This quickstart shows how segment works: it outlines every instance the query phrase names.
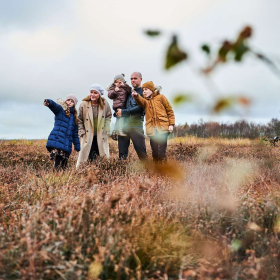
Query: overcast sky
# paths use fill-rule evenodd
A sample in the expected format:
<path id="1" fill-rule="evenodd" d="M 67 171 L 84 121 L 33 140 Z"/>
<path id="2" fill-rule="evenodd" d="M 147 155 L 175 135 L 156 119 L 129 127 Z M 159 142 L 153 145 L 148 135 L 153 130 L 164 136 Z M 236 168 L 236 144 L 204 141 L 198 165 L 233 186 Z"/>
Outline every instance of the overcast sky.
<path id="1" fill-rule="evenodd" d="M 45 98 L 56 100 L 70 94 L 75 94 L 80 102 L 89 92 L 89 86 L 93 83 L 99 83 L 106 88 L 112 81 L 116 74 L 125 73 L 128 81 L 132 71 L 141 71 L 144 81 L 152 80 L 163 88 L 162 93 L 170 99 L 178 92 L 186 92 L 193 95 L 193 102 L 181 107 L 174 107 L 176 118 L 176 124 L 191 123 L 201 118 L 205 120 L 231 121 L 242 118 L 257 122 L 267 122 L 273 117 L 280 118 L 280 111 L 278 107 L 280 88 L 280 79 L 272 73 L 266 65 L 249 56 L 240 64 L 232 63 L 219 67 L 211 76 L 222 95 L 244 95 L 252 99 L 252 105 L 245 111 L 236 108 L 219 116 L 210 115 L 209 107 L 214 101 L 203 78 L 199 73 L 199 68 L 205 64 L 205 57 L 198 48 L 205 42 L 217 47 L 225 38 L 234 39 L 245 25 L 251 25 L 255 31 L 249 44 L 280 63 L 280 39 L 276 27 L 280 26 L 280 2 L 276 0 L 174 0 L 170 1 L 152 0 L 133 1 L 125 0 L 105 0 L 101 1 L 91 0 L 0 0 L 0 93 L 1 97 L 0 108 L 0 139 L 21 138 L 47 138 L 53 126 L 53 114 L 42 104 Z M 165 52 L 173 32 L 178 33 L 180 46 L 189 52 L 190 60 L 167 72 L 163 70 Z M 148 28 L 164 30 L 163 36 L 156 38 L 148 38 L 142 32 Z"/>

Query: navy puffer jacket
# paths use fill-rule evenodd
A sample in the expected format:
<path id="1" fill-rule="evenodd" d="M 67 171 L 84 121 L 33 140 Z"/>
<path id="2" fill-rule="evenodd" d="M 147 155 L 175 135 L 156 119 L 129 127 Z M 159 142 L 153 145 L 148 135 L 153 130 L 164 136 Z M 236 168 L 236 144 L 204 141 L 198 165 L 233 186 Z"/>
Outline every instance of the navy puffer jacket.
<path id="1" fill-rule="evenodd" d="M 49 104 L 49 108 L 55 115 L 55 120 L 54 127 L 49 136 L 46 146 L 48 148 L 53 148 L 60 149 L 69 153 L 70 156 L 72 149 L 72 143 L 74 143 L 74 147 L 76 151 L 80 151 L 80 145 L 78 133 L 78 126 L 75 122 L 74 115 L 74 107 L 70 108 L 70 117 L 68 118 L 65 113 L 63 107 L 52 100 L 48 99 L 47 100 Z"/>

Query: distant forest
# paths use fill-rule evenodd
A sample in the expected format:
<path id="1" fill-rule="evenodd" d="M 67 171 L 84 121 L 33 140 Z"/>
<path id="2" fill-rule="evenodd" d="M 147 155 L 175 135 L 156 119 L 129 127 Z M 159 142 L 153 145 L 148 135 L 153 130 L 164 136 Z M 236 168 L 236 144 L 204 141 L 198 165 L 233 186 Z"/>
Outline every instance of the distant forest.
<path id="1" fill-rule="evenodd" d="M 244 120 L 237 121 L 233 123 L 205 122 L 201 119 L 196 123 L 189 125 L 188 124 L 175 126 L 174 131 L 174 137 L 182 137 L 188 135 L 193 135 L 198 137 L 207 138 L 211 137 L 234 138 L 246 138 L 253 139 L 261 137 L 267 137 L 271 138 L 275 136 L 280 136 L 280 120 L 274 118 L 266 124 L 258 124 Z"/>

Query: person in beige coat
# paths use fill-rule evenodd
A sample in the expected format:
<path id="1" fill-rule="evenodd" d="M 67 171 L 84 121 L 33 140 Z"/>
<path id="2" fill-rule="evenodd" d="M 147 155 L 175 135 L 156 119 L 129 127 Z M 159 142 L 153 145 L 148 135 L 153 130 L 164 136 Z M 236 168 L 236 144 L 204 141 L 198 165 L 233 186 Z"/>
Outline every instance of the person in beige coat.
<path id="1" fill-rule="evenodd" d="M 84 98 L 79 108 L 78 122 L 80 142 L 81 150 L 80 150 L 76 167 L 77 167 L 82 163 L 89 161 L 93 161 L 97 156 L 105 156 L 109 159 L 109 151 L 108 134 L 107 134 L 110 130 L 110 125 L 112 114 L 110 107 L 108 103 L 102 96 L 104 93 L 104 89 L 98 84 L 93 84 L 90 88 L 90 95 Z"/>

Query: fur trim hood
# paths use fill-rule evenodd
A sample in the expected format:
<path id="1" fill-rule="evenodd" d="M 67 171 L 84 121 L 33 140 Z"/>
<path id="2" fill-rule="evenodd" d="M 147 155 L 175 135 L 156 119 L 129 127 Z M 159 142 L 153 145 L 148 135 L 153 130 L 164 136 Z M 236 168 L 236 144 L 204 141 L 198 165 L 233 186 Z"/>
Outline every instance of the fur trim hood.
<path id="1" fill-rule="evenodd" d="M 61 98 L 57 100 L 57 104 L 60 105 L 65 112 L 66 116 L 69 117 L 70 115 L 70 113 L 73 113 L 74 114 L 76 109 L 75 108 L 75 104 L 73 107 L 69 108 L 66 103 L 67 102 L 63 101 Z M 75 121 L 76 123 L 76 120 Z"/>
<path id="2" fill-rule="evenodd" d="M 62 107 L 65 112 L 68 108 L 67 104 L 66 104 L 61 98 L 57 100 L 57 104 L 58 104 Z"/>

